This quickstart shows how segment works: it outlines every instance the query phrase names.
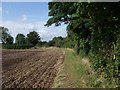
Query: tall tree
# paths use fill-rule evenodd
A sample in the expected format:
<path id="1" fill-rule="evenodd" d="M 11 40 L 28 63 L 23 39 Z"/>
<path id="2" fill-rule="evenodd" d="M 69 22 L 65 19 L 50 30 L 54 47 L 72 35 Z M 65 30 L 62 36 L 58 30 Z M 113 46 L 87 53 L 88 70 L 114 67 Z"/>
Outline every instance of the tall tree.
<path id="1" fill-rule="evenodd" d="M 36 31 L 33 31 L 28 34 L 27 35 L 27 39 L 28 43 L 33 44 L 35 46 L 37 43 L 38 45 L 38 41 L 39 43 L 41 39 L 39 35 Z"/>
<path id="2" fill-rule="evenodd" d="M 13 37 L 9 34 L 8 29 L 4 27 L 0 27 L 0 33 L 2 33 L 2 37 L 1 38 L 2 44 L 13 44 Z"/>
<path id="3" fill-rule="evenodd" d="M 117 12 L 120 12 L 120 3 L 83 3 L 75 2 L 71 3 L 61 2 L 49 2 L 49 16 L 51 16 L 52 17 L 48 20 L 46 25 L 44 26 L 51 26 L 52 24 L 56 24 L 54 25 L 57 26 L 61 25 L 62 22 L 69 25 L 67 27 L 68 38 L 73 42 L 70 42 L 75 44 L 73 46 L 77 49 L 77 53 L 78 53 L 82 50 L 87 54 L 89 54 L 92 62 L 95 69 L 102 72 L 104 71 L 107 72 L 108 77 L 112 77 L 116 78 L 116 82 L 117 80 L 118 74 L 117 69 L 118 71 L 117 64 L 118 66 L 118 62 L 117 58 L 119 54 L 119 49 L 120 45 L 119 41 L 120 35 L 120 13 Z M 89 52 L 90 50 L 90 54 Z"/>
<path id="4" fill-rule="evenodd" d="M 25 39 L 26 41 L 25 36 L 24 34 L 23 34 L 17 34 L 16 39 L 16 44 L 25 44 Z"/>
<path id="5" fill-rule="evenodd" d="M 6 37 L 6 44 L 13 44 L 13 37 L 11 35 L 8 35 L 7 39 Z"/>

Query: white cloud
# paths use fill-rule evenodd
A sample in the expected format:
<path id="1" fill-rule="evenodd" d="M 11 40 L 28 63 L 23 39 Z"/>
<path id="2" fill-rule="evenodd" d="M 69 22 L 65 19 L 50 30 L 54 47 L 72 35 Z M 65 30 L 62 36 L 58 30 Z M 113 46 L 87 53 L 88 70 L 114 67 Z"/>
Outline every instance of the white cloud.
<path id="1" fill-rule="evenodd" d="M 57 36 L 61 36 L 65 37 L 66 35 L 66 27 L 65 26 L 57 27 L 52 26 L 50 27 L 49 28 L 44 26 L 45 22 L 45 21 L 38 22 L 32 23 L 26 23 L 20 22 L 22 23 L 18 22 L 8 21 L 4 21 L 3 23 L 3 27 L 4 26 L 8 28 L 11 35 L 15 38 L 18 33 L 21 33 L 27 35 L 29 32 L 34 30 L 38 32 L 41 37 L 43 41 L 48 41 L 52 39 L 53 37 Z"/>
<path id="2" fill-rule="evenodd" d="M 18 33 L 22 33 L 26 35 L 29 31 L 32 31 L 33 25 L 31 24 L 26 24 L 20 23 L 9 21 L 5 21 L 4 23 L 3 21 L 3 26 L 8 28 L 11 35 L 15 38 Z"/>
<path id="3" fill-rule="evenodd" d="M 29 18 L 25 15 L 26 14 L 22 15 L 21 20 L 24 21 L 25 21 Z"/>

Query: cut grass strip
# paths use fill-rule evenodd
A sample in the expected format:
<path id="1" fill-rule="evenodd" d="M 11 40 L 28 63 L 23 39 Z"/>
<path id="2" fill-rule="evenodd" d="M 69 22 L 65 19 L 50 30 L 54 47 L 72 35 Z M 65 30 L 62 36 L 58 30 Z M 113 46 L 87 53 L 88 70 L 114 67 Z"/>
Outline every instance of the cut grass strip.
<path id="1" fill-rule="evenodd" d="M 65 52 L 65 56 L 64 67 L 66 68 L 64 68 L 66 71 L 66 73 L 70 82 L 70 86 L 69 84 L 70 87 L 79 88 L 86 87 L 86 83 L 84 82 L 86 82 L 83 76 L 85 76 L 85 70 L 86 72 L 85 68 L 86 69 L 84 65 L 81 60 L 83 58 L 78 58 L 78 56 L 73 52 L 69 50 L 66 50 Z"/>
<path id="2" fill-rule="evenodd" d="M 60 69 L 58 73 L 57 77 L 55 81 L 56 81 L 56 84 L 55 88 L 95 88 L 93 87 L 98 88 L 113 88 L 116 86 L 114 85 L 116 84 L 112 83 L 105 78 L 104 77 L 103 75 L 99 75 L 90 67 L 91 65 L 88 58 L 86 57 L 80 57 L 80 54 L 79 56 L 77 55 L 76 54 L 74 51 L 67 49 L 61 49 L 65 52 L 65 56 L 63 64 L 60 67 Z"/>

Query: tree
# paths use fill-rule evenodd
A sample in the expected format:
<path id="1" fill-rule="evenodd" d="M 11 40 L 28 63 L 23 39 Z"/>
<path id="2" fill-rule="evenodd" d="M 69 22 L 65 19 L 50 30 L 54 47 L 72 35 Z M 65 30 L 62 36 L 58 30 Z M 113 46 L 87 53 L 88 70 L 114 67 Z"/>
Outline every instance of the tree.
<path id="1" fill-rule="evenodd" d="M 36 45 L 39 46 L 46 46 L 47 42 L 48 41 L 41 41 Z"/>
<path id="2" fill-rule="evenodd" d="M 25 36 L 24 34 L 23 34 L 17 34 L 16 39 L 16 44 L 25 44 L 25 39 L 26 41 Z"/>
<path id="3" fill-rule="evenodd" d="M 2 37 L 1 38 L 2 44 L 13 44 L 13 37 L 9 34 L 8 29 L 4 27 L 0 27 L 0 33 L 2 33 Z"/>
<path id="4" fill-rule="evenodd" d="M 41 39 L 39 35 L 36 31 L 33 31 L 28 34 L 27 35 L 27 42 L 34 45 L 34 47 L 37 43 L 38 45 L 38 41 L 39 43 Z"/>
<path id="5" fill-rule="evenodd" d="M 54 37 L 52 41 L 56 42 L 55 43 L 55 46 L 58 47 L 62 47 L 64 43 L 63 42 L 63 37 L 59 36 L 58 37 Z"/>
<path id="6" fill-rule="evenodd" d="M 48 42 L 48 46 L 55 46 L 55 41 L 52 41 L 52 40 Z"/>
<path id="7" fill-rule="evenodd" d="M 66 39 L 60 36 L 56 37 L 55 37 L 47 43 L 49 47 L 50 46 L 61 47 L 64 47 L 66 42 Z"/>
<path id="8" fill-rule="evenodd" d="M 120 7 L 119 3 L 82 3 L 74 2 L 74 3 L 56 2 L 49 2 L 49 11 L 50 9 L 49 16 L 51 16 L 51 17 L 47 22 L 46 26 L 50 26 L 50 25 L 54 24 L 57 26 L 61 25 L 62 22 L 67 23 L 68 25 L 67 29 L 69 34 L 76 43 L 77 49 L 78 49 L 81 47 L 84 49 L 88 46 L 93 47 L 89 49 L 95 50 L 102 49 L 100 50 L 105 50 L 106 52 L 113 48 L 113 42 L 116 46 L 116 42 L 119 34 L 120 34 L 120 29 L 119 31 L 120 25 L 119 21 L 120 17 L 120 14 L 117 13 L 120 12 L 119 6 Z M 80 44 L 80 40 L 81 41 L 83 42 L 82 47 Z M 69 32 L 73 32 L 71 36 Z M 89 45 L 87 44 L 91 44 L 92 45 Z M 79 50 L 77 50 L 78 51 L 79 53 Z M 88 49 L 87 51 L 89 51 Z"/>
<path id="9" fill-rule="evenodd" d="M 49 10 L 50 10 L 48 15 L 52 17 L 47 21 L 47 22 L 45 26 L 50 26 L 53 24 L 55 24 L 55 26 L 59 26 L 62 23 L 68 24 L 67 29 L 68 36 L 70 43 L 74 43 L 74 49 L 75 47 L 78 54 L 82 51 L 84 51 L 84 53 L 88 54 L 92 62 L 95 69 L 96 70 L 100 72 L 106 72 L 109 78 L 114 77 L 116 80 L 117 82 L 118 74 L 118 69 L 117 64 L 118 66 L 118 61 L 116 58 L 118 57 L 119 53 L 119 49 L 120 45 L 119 41 L 120 35 L 120 13 L 117 12 L 120 12 L 120 3 L 83 3 L 75 2 L 71 3 L 61 2 L 49 2 Z"/>
<path id="10" fill-rule="evenodd" d="M 11 35 L 8 35 L 7 39 L 6 37 L 6 44 L 13 44 L 13 37 Z"/>

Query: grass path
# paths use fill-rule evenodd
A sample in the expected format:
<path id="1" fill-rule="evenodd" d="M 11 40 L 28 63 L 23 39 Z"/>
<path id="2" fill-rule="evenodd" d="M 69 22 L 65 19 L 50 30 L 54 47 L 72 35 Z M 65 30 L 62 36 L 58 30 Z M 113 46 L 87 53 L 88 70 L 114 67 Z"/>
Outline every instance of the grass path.
<path id="1" fill-rule="evenodd" d="M 66 72 L 67 77 L 70 83 L 70 85 L 63 86 L 63 87 L 67 87 L 68 86 L 72 88 L 72 87 L 77 88 L 81 88 L 85 87 L 83 88 L 87 87 L 86 84 L 87 80 L 86 82 L 87 79 L 87 75 L 88 77 L 90 73 L 91 72 L 88 66 L 89 66 L 88 62 L 87 65 L 86 66 L 82 60 L 83 59 L 79 57 L 73 52 L 69 52 L 71 51 L 67 50 L 65 55 L 64 68 Z M 89 61 L 85 61 L 87 62 Z"/>
<path id="2" fill-rule="evenodd" d="M 88 58 L 87 57 L 81 58 L 80 56 L 76 55 L 74 51 L 73 50 L 65 49 L 61 49 L 63 50 L 65 55 L 64 62 L 60 67 L 59 70 L 58 74 L 55 80 L 55 84 L 54 84 L 53 88 L 84 88 L 99 87 L 103 87 L 101 88 L 107 87 L 112 87 L 110 86 L 109 86 L 109 82 L 106 81 L 102 75 L 97 75 L 90 66 L 90 63 Z"/>
<path id="3" fill-rule="evenodd" d="M 80 88 L 85 87 L 83 88 L 87 87 L 86 84 L 86 80 L 89 75 L 87 74 L 90 74 L 90 68 L 87 66 L 90 66 L 83 63 L 85 62 L 81 60 L 83 59 L 79 57 L 74 53 L 74 51 L 66 49 L 65 51 L 64 49 L 65 55 L 64 62 L 61 69 L 60 70 L 58 74 L 57 80 L 56 78 L 57 83 L 60 82 L 58 83 L 60 84 L 56 84 L 54 87 L 58 87 L 65 88 L 63 87 L 68 88 L 78 88 L 82 87 Z M 89 61 L 84 61 L 88 64 Z"/>

